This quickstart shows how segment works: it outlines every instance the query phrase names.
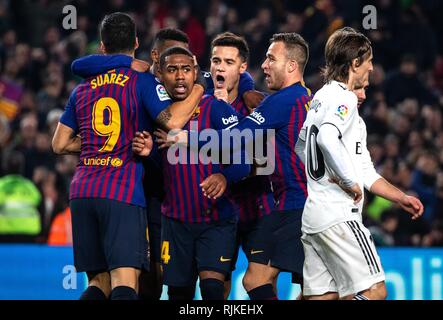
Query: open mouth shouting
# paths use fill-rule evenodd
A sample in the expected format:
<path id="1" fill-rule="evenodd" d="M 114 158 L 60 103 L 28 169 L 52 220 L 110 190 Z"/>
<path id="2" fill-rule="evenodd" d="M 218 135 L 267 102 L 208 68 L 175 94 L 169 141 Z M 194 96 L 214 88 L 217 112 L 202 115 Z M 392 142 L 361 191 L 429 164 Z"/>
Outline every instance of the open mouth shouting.
<path id="1" fill-rule="evenodd" d="M 220 75 L 217 75 L 216 78 L 216 82 L 215 84 L 216 88 L 223 88 L 225 81 L 225 80 L 224 76 Z"/>
<path id="2" fill-rule="evenodd" d="M 187 91 L 187 86 L 183 83 L 177 83 L 174 89 L 177 94 L 185 94 Z"/>

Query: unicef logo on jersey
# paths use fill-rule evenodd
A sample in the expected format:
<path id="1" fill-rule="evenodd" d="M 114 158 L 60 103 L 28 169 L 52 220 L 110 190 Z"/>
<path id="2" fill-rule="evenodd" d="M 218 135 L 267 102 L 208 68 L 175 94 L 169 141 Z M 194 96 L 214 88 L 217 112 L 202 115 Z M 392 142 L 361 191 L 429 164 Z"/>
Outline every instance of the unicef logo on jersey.
<path id="1" fill-rule="evenodd" d="M 344 105 L 340 105 L 337 109 L 337 112 L 335 113 L 343 122 L 344 120 L 344 119 L 348 114 L 348 107 Z"/>
<path id="2" fill-rule="evenodd" d="M 82 163 L 86 166 L 108 166 L 110 165 L 117 168 L 123 165 L 123 160 L 117 157 L 112 159 L 109 155 L 107 158 L 101 158 L 97 157 L 93 158 L 84 158 Z"/>

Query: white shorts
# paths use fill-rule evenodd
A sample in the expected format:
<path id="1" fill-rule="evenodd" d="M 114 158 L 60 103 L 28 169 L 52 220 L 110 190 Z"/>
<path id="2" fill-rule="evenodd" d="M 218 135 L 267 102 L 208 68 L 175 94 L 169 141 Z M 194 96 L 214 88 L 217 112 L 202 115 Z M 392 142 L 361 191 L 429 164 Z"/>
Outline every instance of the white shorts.
<path id="1" fill-rule="evenodd" d="M 321 232 L 314 234 L 309 234 L 303 233 L 301 240 L 304 248 L 305 258 L 303 269 L 303 295 L 320 295 L 329 292 L 338 292 L 340 298 L 346 296 L 358 293 L 369 288 L 374 284 L 385 280 L 385 276 L 369 230 L 361 223 L 357 221 L 347 221 L 335 225 Z"/>

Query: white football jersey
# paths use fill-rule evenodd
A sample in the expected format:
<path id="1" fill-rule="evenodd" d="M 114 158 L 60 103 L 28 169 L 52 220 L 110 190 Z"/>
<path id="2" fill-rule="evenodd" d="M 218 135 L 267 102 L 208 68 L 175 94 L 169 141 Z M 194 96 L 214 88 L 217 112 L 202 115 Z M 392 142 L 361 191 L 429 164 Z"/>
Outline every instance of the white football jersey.
<path id="1" fill-rule="evenodd" d="M 348 90 L 345 84 L 336 81 L 332 81 L 323 86 L 314 96 L 299 136 L 305 143 L 305 162 L 308 190 L 308 197 L 303 212 L 302 231 L 309 234 L 320 232 L 338 223 L 351 220 L 361 221 L 361 214 L 364 198 L 356 206 L 352 197 L 347 194 L 336 184 L 329 181 L 332 176 L 336 176 L 331 168 L 325 163 L 323 155 L 316 141 L 317 135 L 321 126 L 327 124 L 335 126 L 340 136 L 340 142 L 346 151 L 345 156 L 347 163 L 343 164 L 352 172 L 352 181 L 357 182 L 363 191 L 364 186 L 368 189 L 380 176 L 376 173 L 366 146 L 366 127 L 364 122 L 358 114 L 357 97 L 352 91 Z M 338 139 L 335 135 L 330 139 Z"/>

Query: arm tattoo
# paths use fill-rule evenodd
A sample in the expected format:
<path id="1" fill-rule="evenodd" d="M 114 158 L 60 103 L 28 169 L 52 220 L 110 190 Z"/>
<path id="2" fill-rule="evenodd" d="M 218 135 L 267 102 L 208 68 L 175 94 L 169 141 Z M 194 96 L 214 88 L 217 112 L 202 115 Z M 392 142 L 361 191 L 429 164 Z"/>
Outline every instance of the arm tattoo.
<path id="1" fill-rule="evenodd" d="M 162 125 L 162 126 L 166 127 L 166 125 L 172 117 L 172 115 L 169 109 L 170 108 L 167 108 L 161 112 L 158 116 L 156 120 L 158 124 Z"/>

